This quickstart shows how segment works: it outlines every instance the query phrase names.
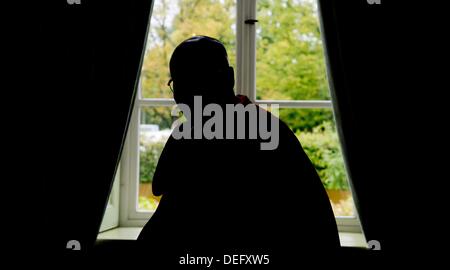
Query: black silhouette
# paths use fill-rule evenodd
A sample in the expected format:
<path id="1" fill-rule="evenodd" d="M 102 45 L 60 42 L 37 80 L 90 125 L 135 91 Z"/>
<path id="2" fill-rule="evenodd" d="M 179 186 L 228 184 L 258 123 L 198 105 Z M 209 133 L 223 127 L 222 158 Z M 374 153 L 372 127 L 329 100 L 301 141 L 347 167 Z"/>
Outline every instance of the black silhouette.
<path id="1" fill-rule="evenodd" d="M 279 145 L 275 150 L 260 150 L 261 139 L 181 139 L 177 140 L 170 137 L 162 153 L 153 180 L 153 192 L 162 198 L 157 210 L 142 231 L 138 239 L 144 248 L 155 250 L 193 248 L 261 248 L 275 253 L 288 249 L 292 252 L 298 250 L 321 251 L 338 248 L 339 244 L 337 228 L 328 197 L 312 164 L 306 155 L 296 137 L 286 124 L 279 120 Z M 234 85 L 234 73 L 228 62 L 225 48 L 218 40 L 204 36 L 197 36 L 188 39 L 180 44 L 175 50 L 170 61 L 170 71 L 173 82 L 173 91 L 176 102 L 193 106 L 193 95 L 202 96 L 203 104 L 216 103 L 223 107 L 227 104 L 251 104 L 245 96 L 235 96 L 233 89 Z M 259 108 L 259 114 L 267 112 Z"/>

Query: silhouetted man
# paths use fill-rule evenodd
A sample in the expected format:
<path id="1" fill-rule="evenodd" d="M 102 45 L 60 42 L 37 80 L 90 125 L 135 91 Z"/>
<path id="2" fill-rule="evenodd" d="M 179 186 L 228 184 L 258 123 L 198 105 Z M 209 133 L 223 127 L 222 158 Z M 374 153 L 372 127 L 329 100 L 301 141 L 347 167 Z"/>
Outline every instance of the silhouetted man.
<path id="1" fill-rule="evenodd" d="M 188 120 L 177 127 L 177 134 L 170 137 L 161 155 L 153 178 L 153 193 L 163 196 L 157 210 L 141 232 L 139 239 L 144 246 L 163 248 L 261 248 L 275 253 L 288 250 L 292 253 L 299 251 L 321 251 L 340 247 L 336 224 L 329 200 L 314 167 L 304 152 L 297 138 L 284 122 L 252 103 L 244 96 L 234 96 L 234 71 L 229 65 L 226 50 L 218 40 L 204 36 L 195 36 L 181 43 L 175 50 L 170 61 L 170 70 L 176 104 L 185 104 L 191 115 L 187 115 Z M 194 117 L 194 111 L 205 111 L 209 104 L 217 104 L 216 109 L 220 108 L 226 111 L 228 105 L 255 106 L 257 113 L 256 119 L 249 115 L 237 117 L 245 122 L 245 139 L 239 138 L 239 124 L 226 118 L 222 127 L 208 127 L 216 136 L 206 136 L 205 126 L 219 112 L 205 113 L 201 119 Z M 275 132 L 272 138 L 251 137 L 255 130 L 260 131 L 265 124 Z M 270 150 L 261 149 L 272 140 Z M 201 96 L 201 105 L 197 102 Z"/>

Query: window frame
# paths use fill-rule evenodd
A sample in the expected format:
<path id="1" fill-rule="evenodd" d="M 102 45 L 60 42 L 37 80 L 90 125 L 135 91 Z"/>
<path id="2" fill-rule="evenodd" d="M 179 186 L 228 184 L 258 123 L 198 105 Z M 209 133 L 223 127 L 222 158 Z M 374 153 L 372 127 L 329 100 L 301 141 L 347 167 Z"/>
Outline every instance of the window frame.
<path id="1" fill-rule="evenodd" d="M 119 181 L 120 177 L 120 169 L 121 165 L 119 163 L 118 169 L 114 178 L 113 186 L 109 195 L 108 201 L 99 231 L 99 232 L 103 232 L 114 228 L 119 226 L 120 201 L 120 197 L 119 190 L 120 185 Z"/>
<path id="2" fill-rule="evenodd" d="M 171 107 L 175 105 L 175 101 L 171 98 L 143 98 L 142 95 L 141 81 L 139 81 L 137 94 L 124 147 L 121 161 L 120 178 L 120 199 L 119 226 L 124 227 L 138 227 L 143 226 L 151 217 L 154 212 L 148 211 L 138 211 L 138 205 L 139 169 L 139 131 L 140 125 L 141 109 L 145 107 Z M 256 100 L 256 26 L 253 24 L 245 24 L 245 19 L 256 19 L 256 0 L 237 0 L 236 5 L 237 14 L 236 19 L 236 82 L 235 90 L 236 94 L 243 94 L 258 105 L 264 104 L 269 105 L 274 104 L 278 104 L 280 108 L 305 109 L 316 109 L 324 108 L 333 110 L 332 100 Z M 356 208 L 354 211 L 355 217 L 337 216 L 336 221 L 340 232 L 362 232 Z"/>

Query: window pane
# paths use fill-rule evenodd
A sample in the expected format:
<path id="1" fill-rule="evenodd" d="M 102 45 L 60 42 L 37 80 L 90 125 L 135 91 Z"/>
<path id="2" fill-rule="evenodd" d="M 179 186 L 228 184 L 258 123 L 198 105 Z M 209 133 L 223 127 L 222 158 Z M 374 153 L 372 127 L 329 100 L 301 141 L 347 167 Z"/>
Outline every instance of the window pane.
<path id="1" fill-rule="evenodd" d="M 236 19 L 235 0 L 157 0 L 153 9 L 145 57 L 142 72 L 142 97 L 147 98 L 171 98 L 172 94 L 167 85 L 170 76 L 168 64 L 173 51 L 178 44 L 189 37 L 196 35 L 207 35 L 218 39 L 224 43 L 228 52 L 230 65 L 235 65 L 235 21 Z"/>
<path id="2" fill-rule="evenodd" d="M 256 75 L 257 99 L 315 100 L 330 100 L 328 85 L 326 78 L 326 70 L 323 46 L 320 34 L 316 0 L 259 0 L 257 4 L 257 15 L 256 44 L 257 48 L 256 57 Z"/>
<path id="3" fill-rule="evenodd" d="M 140 170 L 139 177 L 138 210 L 145 211 L 155 211 L 158 205 L 160 198 L 153 195 L 152 190 L 152 182 L 157 163 L 163 148 L 169 136 L 170 136 L 172 120 L 170 113 L 171 111 L 171 107 L 146 107 L 141 109 L 141 117 L 139 146 L 139 166 Z"/>
<path id="4" fill-rule="evenodd" d="M 354 205 L 352 196 L 350 191 L 346 172 L 341 151 L 338 137 L 335 126 L 331 109 L 279 109 L 280 117 L 295 133 L 306 153 L 316 169 L 326 190 L 331 202 L 335 216 L 354 216 Z"/>

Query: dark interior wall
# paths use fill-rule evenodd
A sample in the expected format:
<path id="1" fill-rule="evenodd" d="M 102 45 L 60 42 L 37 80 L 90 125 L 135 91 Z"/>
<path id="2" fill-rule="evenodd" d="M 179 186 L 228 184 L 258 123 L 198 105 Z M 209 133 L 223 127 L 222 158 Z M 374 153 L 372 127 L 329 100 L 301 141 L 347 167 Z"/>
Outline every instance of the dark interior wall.
<path id="1" fill-rule="evenodd" d="M 43 182 L 45 205 L 41 214 L 45 225 L 44 240 L 51 251 L 64 251 L 68 240 L 78 240 L 81 244 L 83 252 L 88 251 L 95 241 L 101 222 L 120 156 L 137 87 L 137 83 L 145 46 L 145 40 L 153 0 L 106 0 L 104 1 L 81 1 L 80 5 L 74 4 L 70 5 L 65 1 L 44 3 L 39 23 L 41 43 L 41 78 L 43 86 L 39 94 L 33 95 L 39 111 L 34 117 L 38 117 L 39 128 L 38 132 L 40 148 L 35 154 L 38 170 L 34 176 Z"/>

